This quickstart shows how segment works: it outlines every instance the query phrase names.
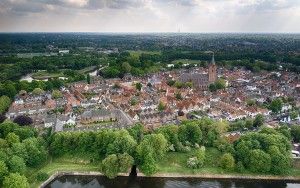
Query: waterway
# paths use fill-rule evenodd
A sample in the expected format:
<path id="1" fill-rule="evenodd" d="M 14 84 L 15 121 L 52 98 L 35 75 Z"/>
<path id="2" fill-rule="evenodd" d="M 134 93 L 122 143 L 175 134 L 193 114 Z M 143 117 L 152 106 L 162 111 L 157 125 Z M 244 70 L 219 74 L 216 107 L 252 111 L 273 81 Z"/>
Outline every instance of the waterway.
<path id="1" fill-rule="evenodd" d="M 248 180 L 226 179 L 213 179 L 191 178 L 174 178 L 140 177 L 118 177 L 114 179 L 109 179 L 103 176 L 87 176 L 65 175 L 55 179 L 46 186 L 46 188 L 300 188 L 300 182 L 267 180 Z"/>

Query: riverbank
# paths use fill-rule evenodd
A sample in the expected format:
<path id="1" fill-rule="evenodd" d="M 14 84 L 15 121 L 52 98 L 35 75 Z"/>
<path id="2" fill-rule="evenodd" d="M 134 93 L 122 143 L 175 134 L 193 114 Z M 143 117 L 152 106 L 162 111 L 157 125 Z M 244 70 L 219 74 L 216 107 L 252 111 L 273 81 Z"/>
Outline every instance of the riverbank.
<path id="1" fill-rule="evenodd" d="M 216 174 L 186 174 L 168 173 L 166 174 L 158 173 L 151 176 L 146 176 L 142 173 L 138 173 L 137 176 L 140 177 L 164 178 L 191 178 L 212 179 L 233 179 L 238 180 L 236 179 L 242 180 L 240 179 L 249 180 L 263 180 L 294 181 L 300 181 L 300 176 L 285 176 L 263 175 L 229 175 L 222 174 L 224 175 Z M 102 176 L 104 175 L 100 172 L 94 171 L 84 172 L 80 172 L 76 171 L 72 172 L 64 171 L 60 171 L 62 172 L 56 172 L 52 175 L 44 182 L 38 187 L 43 188 L 55 179 L 62 176 L 68 175 L 68 176 L 72 175 L 77 176 Z M 129 176 L 129 173 L 121 173 L 117 176 L 121 176 L 125 177 Z"/>
<path id="2" fill-rule="evenodd" d="M 193 178 L 216 179 L 234 179 L 275 180 L 279 180 L 300 181 L 300 169 L 296 168 L 291 168 L 287 174 L 283 176 L 279 176 L 262 174 L 256 174 L 248 172 L 239 173 L 237 172 L 224 170 L 219 167 L 216 161 L 220 160 L 219 159 L 219 152 L 213 148 L 207 148 L 207 158 L 203 167 L 198 169 L 191 169 L 186 166 L 186 162 L 187 158 L 193 154 L 192 151 L 188 153 L 181 153 L 171 152 L 167 153 L 164 159 L 160 160 L 157 166 L 157 173 L 150 177 L 183 178 Z M 48 161 L 45 165 L 38 169 L 29 172 L 28 179 L 32 180 L 31 183 L 31 187 L 36 188 L 42 186 L 43 182 L 35 180 L 38 173 L 45 173 L 49 175 L 48 183 L 52 181 L 56 177 L 64 175 L 95 175 L 99 176 L 103 175 L 100 171 L 100 163 L 101 159 L 91 162 L 92 157 L 85 154 L 80 155 L 67 155 L 57 158 L 53 158 Z M 141 173 L 136 174 L 141 177 L 148 177 Z M 119 174 L 119 176 L 128 176 L 128 174 Z"/>

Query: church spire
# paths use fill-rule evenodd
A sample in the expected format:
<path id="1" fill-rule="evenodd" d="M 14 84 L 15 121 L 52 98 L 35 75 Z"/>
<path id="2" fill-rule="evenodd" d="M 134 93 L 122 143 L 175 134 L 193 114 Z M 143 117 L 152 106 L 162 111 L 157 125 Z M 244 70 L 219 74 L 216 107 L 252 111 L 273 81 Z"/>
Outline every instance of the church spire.
<path id="1" fill-rule="evenodd" d="M 211 64 L 215 64 L 214 51 L 213 53 L 211 63 Z"/>

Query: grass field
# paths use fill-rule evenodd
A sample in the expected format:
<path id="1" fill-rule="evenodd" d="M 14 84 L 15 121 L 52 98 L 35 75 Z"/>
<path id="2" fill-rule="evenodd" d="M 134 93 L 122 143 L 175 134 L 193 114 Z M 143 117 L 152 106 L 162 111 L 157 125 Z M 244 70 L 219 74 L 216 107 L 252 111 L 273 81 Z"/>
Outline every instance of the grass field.
<path id="1" fill-rule="evenodd" d="M 73 171 L 80 172 L 99 171 L 100 165 L 99 167 L 100 162 L 91 163 L 90 160 L 90 156 L 81 155 L 75 156 L 67 155 L 62 157 L 48 160 L 47 163 L 38 168 L 34 169 L 28 169 L 26 175 L 28 178 L 30 185 L 30 187 L 35 188 L 39 187 L 42 182 L 36 180 L 36 177 L 39 172 L 47 173 L 50 176 L 55 173 L 60 171 L 67 172 L 75 172 Z"/>
<path id="2" fill-rule="evenodd" d="M 178 60 L 173 60 L 172 63 L 175 64 L 180 62 L 184 64 L 198 64 L 202 62 L 200 60 L 196 60 L 184 59 L 176 59 Z"/>
<path id="3" fill-rule="evenodd" d="M 50 73 L 49 73 L 46 71 L 39 71 L 37 72 L 32 74 L 32 77 L 35 79 L 42 79 L 53 78 L 62 77 L 64 76 L 62 72 Z"/>
<path id="4" fill-rule="evenodd" d="M 156 54 L 161 54 L 161 52 L 159 51 L 149 51 L 135 50 L 137 51 L 133 50 L 130 50 L 128 51 L 131 55 L 136 56 L 140 56 L 142 53 L 147 54 L 153 55 Z"/>

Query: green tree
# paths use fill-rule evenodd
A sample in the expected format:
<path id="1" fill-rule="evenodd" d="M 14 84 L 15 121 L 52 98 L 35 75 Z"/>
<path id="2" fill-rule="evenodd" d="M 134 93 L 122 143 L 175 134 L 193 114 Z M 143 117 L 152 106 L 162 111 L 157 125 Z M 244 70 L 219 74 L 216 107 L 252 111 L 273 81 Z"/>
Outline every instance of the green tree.
<path id="1" fill-rule="evenodd" d="M 136 90 L 141 91 L 143 85 L 139 82 L 135 84 Z"/>
<path id="2" fill-rule="evenodd" d="M 253 126 L 256 127 L 261 127 L 264 123 L 265 119 L 264 121 L 264 116 L 260 114 L 258 114 L 255 118 L 253 122 Z"/>
<path id="3" fill-rule="evenodd" d="M 296 125 L 292 125 L 294 126 L 291 126 L 291 133 L 292 137 L 295 142 L 300 142 L 300 126 Z"/>
<path id="4" fill-rule="evenodd" d="M 221 89 L 225 89 L 226 87 L 226 83 L 224 79 L 221 78 L 219 79 L 215 82 L 215 86 L 217 90 Z"/>
<path id="5" fill-rule="evenodd" d="M 220 164 L 221 168 L 225 169 L 226 170 L 233 170 L 235 167 L 235 161 L 233 156 L 229 153 L 225 153 L 225 155 L 224 153 L 220 159 Z"/>
<path id="6" fill-rule="evenodd" d="M 280 98 L 276 98 L 278 99 L 274 99 L 271 103 L 269 107 L 271 111 L 272 110 L 273 113 L 277 113 L 281 111 L 283 104 L 281 99 Z"/>
<path id="7" fill-rule="evenodd" d="M 0 186 L 4 178 L 8 173 L 8 169 L 5 163 L 5 161 L 4 163 L 1 159 L 0 162 Z"/>
<path id="8" fill-rule="evenodd" d="M 26 165 L 23 158 L 17 156 L 13 156 L 9 159 L 8 163 L 9 169 L 10 172 L 15 173 L 24 174 L 24 173 L 26 169 Z"/>
<path id="9" fill-rule="evenodd" d="M 10 174 L 4 178 L 3 184 L 3 188 L 29 188 L 29 184 L 26 177 L 17 173 L 12 173 Z"/>
<path id="10" fill-rule="evenodd" d="M 255 150 L 250 151 L 250 158 L 249 165 L 249 169 L 251 172 L 260 173 L 266 173 L 270 171 L 271 167 L 271 159 L 270 155 L 259 149 L 255 149 Z"/>
<path id="11" fill-rule="evenodd" d="M 281 153 L 277 146 L 271 146 L 268 152 L 271 157 L 271 168 L 270 172 L 274 174 L 286 174 L 289 170 L 291 166 L 291 162 L 289 157 Z"/>
<path id="12" fill-rule="evenodd" d="M 202 140 L 202 132 L 200 128 L 196 123 L 192 122 L 187 122 L 189 123 L 181 124 L 180 127 L 179 125 L 178 136 L 181 142 L 191 142 L 189 143 L 196 144 L 194 143 L 200 144 Z"/>
<path id="13" fill-rule="evenodd" d="M 217 91 L 217 88 L 215 84 L 213 83 L 211 84 L 209 84 L 209 91 L 213 92 Z"/>
<path id="14" fill-rule="evenodd" d="M 198 161 L 198 166 L 201 167 L 204 165 L 205 159 L 206 158 L 205 155 L 205 147 L 203 147 L 199 148 L 196 152 L 196 156 Z"/>
<path id="15" fill-rule="evenodd" d="M 123 72 L 128 73 L 132 72 L 131 71 L 131 65 L 127 62 L 123 62 L 122 64 L 122 68 Z"/>
<path id="16" fill-rule="evenodd" d="M 119 154 L 118 156 L 119 166 L 119 170 L 120 172 L 124 172 L 124 173 L 128 172 L 128 169 L 130 169 L 134 163 L 134 161 L 133 157 L 126 153 L 122 153 L 124 154 Z"/>
<path id="17" fill-rule="evenodd" d="M 103 173 L 104 173 L 104 175 L 111 179 L 115 178 L 118 175 L 119 171 L 118 158 L 116 154 L 110 154 L 112 155 L 108 155 L 102 162 L 101 168 Z"/>
<path id="18" fill-rule="evenodd" d="M 162 112 L 163 111 L 167 108 L 166 107 L 165 105 L 161 100 L 158 105 L 158 111 Z"/>
<path id="19" fill-rule="evenodd" d="M 87 74 L 86 79 L 88 84 L 91 84 L 91 79 L 90 74 Z"/>
<path id="20" fill-rule="evenodd" d="M 9 97 L 5 96 L 1 96 L 0 99 L 0 114 L 3 114 L 5 111 L 6 113 L 6 111 L 9 107 L 11 103 L 11 99 Z"/>
<path id="21" fill-rule="evenodd" d="M 62 98 L 63 97 L 62 93 L 58 90 L 53 90 L 52 93 L 52 97 L 55 99 Z"/>
<path id="22" fill-rule="evenodd" d="M 143 162 L 140 166 L 141 171 L 146 175 L 148 176 L 154 174 L 157 170 L 157 168 L 156 163 L 154 157 L 150 154 L 146 154 L 143 160 Z"/>
<path id="23" fill-rule="evenodd" d="M 6 137 L 6 140 L 7 142 L 10 146 L 15 143 L 19 143 L 20 141 L 19 136 L 18 136 L 14 133 L 8 133 Z"/>
<path id="24" fill-rule="evenodd" d="M 45 91 L 40 88 L 36 88 L 31 92 L 35 95 L 40 95 L 44 93 L 44 92 Z"/>

